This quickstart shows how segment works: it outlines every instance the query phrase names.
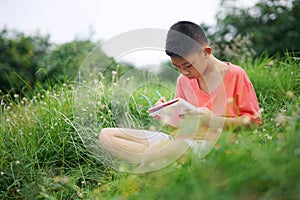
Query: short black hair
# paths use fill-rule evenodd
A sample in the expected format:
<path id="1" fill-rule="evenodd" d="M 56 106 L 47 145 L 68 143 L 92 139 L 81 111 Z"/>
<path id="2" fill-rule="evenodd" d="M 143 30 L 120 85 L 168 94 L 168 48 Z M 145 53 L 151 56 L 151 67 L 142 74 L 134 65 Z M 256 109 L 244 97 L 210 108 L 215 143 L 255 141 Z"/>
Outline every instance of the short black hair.
<path id="1" fill-rule="evenodd" d="M 190 53 L 198 50 L 204 46 L 208 45 L 208 40 L 204 31 L 200 26 L 192 22 L 188 21 L 179 21 L 170 27 L 170 28 L 167 35 L 166 44 L 165 50 L 166 54 L 172 57 L 184 57 Z"/>

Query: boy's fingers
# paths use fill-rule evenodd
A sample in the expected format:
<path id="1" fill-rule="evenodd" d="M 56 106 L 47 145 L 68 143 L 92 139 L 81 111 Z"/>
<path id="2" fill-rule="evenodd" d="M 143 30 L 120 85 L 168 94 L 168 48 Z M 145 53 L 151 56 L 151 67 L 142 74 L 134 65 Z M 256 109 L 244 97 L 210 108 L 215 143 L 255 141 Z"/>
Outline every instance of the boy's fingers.
<path id="1" fill-rule="evenodd" d="M 163 97 L 159 99 L 155 104 L 156 105 L 158 105 L 167 101 L 165 97 Z"/>
<path id="2" fill-rule="evenodd" d="M 180 114 L 180 117 L 183 118 L 185 114 L 186 115 L 188 115 L 192 116 L 190 115 L 202 116 L 203 114 L 207 114 L 206 113 L 209 109 L 205 107 L 200 107 L 196 110 L 198 111 L 192 110 L 186 110 L 184 113 Z"/>
<path id="3" fill-rule="evenodd" d="M 180 117 L 183 118 L 185 116 L 199 115 L 200 113 L 196 111 L 190 110 L 186 110 L 184 113 L 180 114 Z"/>
<path id="4" fill-rule="evenodd" d="M 159 100 L 163 103 L 166 102 L 166 98 L 164 97 L 163 97 Z"/>
<path id="5" fill-rule="evenodd" d="M 208 111 L 209 109 L 205 107 L 199 107 L 198 109 L 198 113 L 204 114 L 203 113 Z"/>

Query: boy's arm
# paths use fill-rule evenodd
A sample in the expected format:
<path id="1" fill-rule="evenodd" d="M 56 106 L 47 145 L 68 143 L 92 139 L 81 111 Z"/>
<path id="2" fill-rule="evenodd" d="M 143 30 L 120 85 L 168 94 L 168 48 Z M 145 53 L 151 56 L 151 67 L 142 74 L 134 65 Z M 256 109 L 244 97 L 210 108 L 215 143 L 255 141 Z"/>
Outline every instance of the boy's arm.
<path id="1" fill-rule="evenodd" d="M 249 127 L 255 124 L 255 123 L 251 121 L 249 117 L 245 116 L 231 117 L 225 117 L 213 115 L 212 119 L 211 123 L 210 123 L 212 127 L 223 127 L 223 129 L 234 129 L 232 130 L 239 128 L 244 128 Z"/>
<path id="2" fill-rule="evenodd" d="M 248 127 L 256 123 L 250 120 L 250 117 L 247 116 L 229 117 L 218 116 L 216 115 L 211 111 L 208 108 L 202 107 L 200 108 L 199 108 L 197 113 L 195 117 L 198 118 L 199 121 L 200 119 L 200 123 L 203 123 L 208 126 L 214 128 L 231 129 L 235 129 L 239 128 Z"/>

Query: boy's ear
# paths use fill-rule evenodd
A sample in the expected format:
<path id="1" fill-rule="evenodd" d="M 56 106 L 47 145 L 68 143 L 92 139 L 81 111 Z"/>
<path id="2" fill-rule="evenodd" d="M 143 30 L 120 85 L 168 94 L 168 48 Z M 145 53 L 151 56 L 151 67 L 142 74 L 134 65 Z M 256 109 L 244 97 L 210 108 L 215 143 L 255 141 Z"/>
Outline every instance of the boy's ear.
<path id="1" fill-rule="evenodd" d="M 211 47 L 209 46 L 205 46 L 204 49 L 205 54 L 207 55 L 211 55 L 212 51 Z"/>

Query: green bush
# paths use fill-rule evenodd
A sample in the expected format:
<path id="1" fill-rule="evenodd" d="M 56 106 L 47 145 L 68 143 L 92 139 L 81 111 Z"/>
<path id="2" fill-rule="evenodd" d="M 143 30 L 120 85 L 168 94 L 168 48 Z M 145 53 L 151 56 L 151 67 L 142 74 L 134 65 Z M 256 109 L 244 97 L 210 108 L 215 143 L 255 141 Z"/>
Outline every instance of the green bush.
<path id="1" fill-rule="evenodd" d="M 88 40 L 84 41 L 74 41 L 60 45 L 56 46 L 52 51 L 45 55 L 39 64 L 39 68 L 36 74 L 37 80 L 42 87 L 47 89 L 47 87 L 52 86 L 52 87 L 58 84 L 69 83 L 73 81 L 77 78 L 80 66 L 83 61 L 87 56 L 96 46 L 96 44 Z M 103 60 L 105 57 L 103 54 Z"/>
<path id="2" fill-rule="evenodd" d="M 49 41 L 49 36 L 42 36 L 39 34 L 32 36 L 28 36 L 20 32 L 11 30 L 5 28 L 0 31 L 0 69 L 1 73 L 0 76 L 0 90 L 7 92 L 11 91 L 11 93 L 25 93 L 32 90 L 35 84 L 35 73 L 38 69 L 38 63 L 47 52 L 51 45 Z"/>

